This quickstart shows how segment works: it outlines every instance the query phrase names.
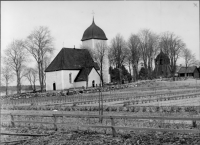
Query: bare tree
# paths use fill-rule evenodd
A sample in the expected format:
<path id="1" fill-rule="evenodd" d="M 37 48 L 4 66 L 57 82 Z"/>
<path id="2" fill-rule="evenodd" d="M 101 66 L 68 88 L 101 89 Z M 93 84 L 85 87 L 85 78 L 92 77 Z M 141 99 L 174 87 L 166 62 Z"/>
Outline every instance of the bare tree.
<path id="1" fill-rule="evenodd" d="M 158 38 L 159 38 L 156 34 L 152 32 L 148 29 L 143 29 L 145 30 L 141 30 L 138 35 L 140 40 L 140 50 L 141 58 L 143 61 L 145 70 L 147 73 L 148 77 L 151 77 L 151 75 L 153 68 L 152 66 L 154 58 L 158 51 Z"/>
<path id="2" fill-rule="evenodd" d="M 148 58 L 148 72 L 149 78 L 152 77 L 153 68 L 152 64 L 153 66 L 153 62 L 155 58 L 158 53 L 159 49 L 159 44 L 158 46 L 159 42 L 159 36 L 156 34 L 152 32 L 151 32 L 149 36 L 148 45 L 148 56 L 147 54 Z"/>
<path id="3" fill-rule="evenodd" d="M 5 64 L 7 65 L 15 72 L 17 80 L 17 93 L 21 93 L 21 80 L 24 75 L 23 74 L 23 69 L 25 66 L 26 61 L 27 63 L 27 53 L 24 47 L 24 42 L 21 40 L 14 40 L 8 47 L 5 51 L 5 56 L 6 56 L 4 60 L 5 60 Z"/>
<path id="4" fill-rule="evenodd" d="M 34 92 L 36 91 L 36 82 L 38 79 L 38 70 L 36 68 L 32 68 L 28 67 L 30 68 L 26 68 L 25 72 L 25 76 L 30 83 L 31 87 Z"/>
<path id="5" fill-rule="evenodd" d="M 6 95 L 8 95 L 8 87 L 9 83 L 13 81 L 13 76 L 14 78 L 13 72 L 10 66 L 7 65 L 3 67 L 2 70 L 2 81 L 4 82 L 6 89 Z"/>
<path id="6" fill-rule="evenodd" d="M 122 66 L 125 62 L 126 58 L 128 54 L 128 49 L 125 41 L 123 37 L 119 34 L 117 34 L 116 37 L 111 40 L 110 50 L 109 53 L 110 53 L 109 56 L 112 55 L 112 63 L 116 66 L 114 67 L 118 68 L 120 73 L 118 74 L 120 74 L 119 79 L 120 77 L 120 84 L 122 80 Z"/>
<path id="7" fill-rule="evenodd" d="M 131 52 L 129 53 L 128 54 L 126 58 L 126 61 L 125 61 L 128 67 L 130 75 L 131 73 L 132 75 L 131 65 L 132 67 L 132 57 Z M 134 72 L 134 71 L 133 70 L 133 72 Z"/>
<path id="8" fill-rule="evenodd" d="M 181 51 L 185 48 L 185 44 L 181 39 L 181 38 L 177 36 L 173 33 L 169 32 L 164 32 L 166 33 L 163 33 L 160 39 L 160 47 L 163 51 L 166 55 L 167 54 L 170 60 L 170 64 L 172 72 L 171 73 L 173 78 L 174 78 L 176 70 L 176 65 L 177 61 L 181 54 Z"/>
<path id="9" fill-rule="evenodd" d="M 93 56 L 94 60 L 97 62 L 100 67 L 100 76 L 102 84 L 102 85 L 104 84 L 103 75 L 103 71 L 105 63 L 105 57 L 107 56 L 106 49 L 107 51 L 107 46 L 105 42 L 99 42 L 95 44 L 97 45 L 96 46 L 94 51 L 92 52 L 94 53 Z"/>
<path id="10" fill-rule="evenodd" d="M 29 52 L 34 58 L 36 61 L 38 66 L 39 78 L 40 85 L 41 89 L 42 92 L 44 88 L 44 81 L 45 77 L 44 73 L 45 57 L 50 54 L 52 54 L 54 49 L 53 46 L 53 37 L 52 37 L 49 29 L 48 28 L 48 27 L 41 26 L 37 28 L 27 37 L 26 44 L 26 48 Z"/>
<path id="11" fill-rule="evenodd" d="M 49 65 L 51 63 L 52 55 L 47 55 L 49 56 L 45 56 L 44 59 L 44 63 L 43 68 L 44 66 L 43 70 L 47 70 L 46 69 Z M 43 72 L 44 78 L 44 86 L 46 86 L 46 74 L 47 73 Z M 38 71 L 38 70 L 37 69 L 37 71 Z"/>
<path id="12" fill-rule="evenodd" d="M 194 54 L 192 54 L 191 50 L 187 48 L 184 48 L 182 51 L 182 55 L 181 55 L 185 61 L 185 66 L 186 68 L 192 65 L 196 65 L 197 63 L 197 61 Z"/>
<path id="13" fill-rule="evenodd" d="M 110 46 L 108 48 L 108 58 L 110 67 L 115 65 L 114 60 L 114 56 L 112 54 L 112 50 Z"/>
<path id="14" fill-rule="evenodd" d="M 133 76 L 135 82 L 138 77 L 138 64 L 140 57 L 140 50 L 139 48 L 140 44 L 140 40 L 138 36 L 133 34 L 132 34 L 129 39 L 128 42 L 128 47 L 130 51 L 129 56 L 129 62 L 128 60 L 129 64 L 131 61 L 133 72 Z"/>

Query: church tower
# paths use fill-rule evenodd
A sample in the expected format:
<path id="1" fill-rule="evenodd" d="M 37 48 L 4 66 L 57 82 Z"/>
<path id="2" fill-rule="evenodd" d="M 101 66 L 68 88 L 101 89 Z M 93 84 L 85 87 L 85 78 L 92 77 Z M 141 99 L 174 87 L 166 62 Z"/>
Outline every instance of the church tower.
<path id="1" fill-rule="evenodd" d="M 168 56 L 165 54 L 164 54 L 162 50 L 161 51 L 158 55 L 155 60 L 155 67 L 154 72 L 157 78 L 158 77 L 169 77 L 171 74 L 170 60 Z"/>
<path id="2" fill-rule="evenodd" d="M 82 46 L 84 47 L 88 47 L 93 50 L 97 49 L 96 48 L 96 44 L 99 43 L 103 43 L 107 44 L 107 40 L 108 40 L 103 30 L 95 24 L 94 19 L 93 17 L 93 21 L 92 23 L 84 32 L 81 40 L 82 42 Z M 103 67 L 103 79 L 104 83 L 108 83 L 110 82 L 109 65 L 108 54 L 108 50 L 106 49 L 104 60 Z"/>

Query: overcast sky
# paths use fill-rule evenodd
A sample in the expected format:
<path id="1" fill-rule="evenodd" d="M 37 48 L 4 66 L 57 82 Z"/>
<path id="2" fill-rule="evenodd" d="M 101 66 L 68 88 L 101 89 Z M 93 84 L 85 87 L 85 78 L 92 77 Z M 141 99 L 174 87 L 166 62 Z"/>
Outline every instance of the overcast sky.
<path id="1" fill-rule="evenodd" d="M 195 55 L 198 60 L 200 56 L 199 49 L 199 2 L 197 1 L 144 1 L 98 1 L 94 2 L 90 1 L 41 1 L 28 1 L 30 2 L 22 1 L 1 1 L 1 44 L 2 54 L 10 42 L 15 39 L 24 39 L 32 32 L 35 27 L 42 26 L 48 26 L 55 40 L 54 42 L 55 50 L 54 57 L 60 51 L 63 46 L 65 47 L 72 48 L 75 46 L 79 48 L 82 42 L 81 41 L 82 36 L 87 27 L 91 25 L 93 16 L 92 11 L 94 11 L 94 17 L 96 25 L 103 29 L 108 39 L 108 45 L 111 39 L 119 33 L 127 40 L 131 33 L 137 34 L 142 29 L 149 29 L 158 34 L 167 31 L 173 32 L 177 35 L 180 36 L 187 46 Z"/>

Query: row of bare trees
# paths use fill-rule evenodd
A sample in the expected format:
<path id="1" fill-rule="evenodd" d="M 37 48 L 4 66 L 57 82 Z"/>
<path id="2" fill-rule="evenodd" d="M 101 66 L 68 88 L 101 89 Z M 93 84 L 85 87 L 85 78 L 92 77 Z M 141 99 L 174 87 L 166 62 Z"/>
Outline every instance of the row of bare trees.
<path id="1" fill-rule="evenodd" d="M 170 60 L 171 72 L 171 76 L 173 77 L 176 71 L 177 61 L 180 57 L 183 57 L 185 61 L 185 66 L 195 65 L 197 62 L 194 55 L 186 46 L 186 45 L 180 37 L 171 32 L 165 32 L 159 35 L 155 33 L 148 29 L 143 29 L 136 34 L 132 34 L 126 42 L 122 35 L 118 34 L 113 38 L 108 46 L 103 42 L 96 43 L 96 49 L 88 48 L 93 58 L 98 64 L 100 68 L 100 74 L 102 83 L 103 85 L 103 71 L 106 61 L 105 57 L 108 57 L 110 66 L 119 69 L 119 77 L 120 83 L 123 77 L 122 70 L 126 64 L 128 66 L 129 72 L 133 71 L 133 79 L 135 82 L 138 78 L 138 68 L 139 62 L 143 62 L 146 76 L 145 75 L 146 79 L 152 77 L 154 60 L 160 51 L 161 50 L 166 54 L 167 54 Z M 25 76 L 30 83 L 33 90 L 36 90 L 35 85 L 37 80 L 38 82 L 39 80 L 41 92 L 44 90 L 45 82 L 45 73 L 44 71 L 50 62 L 50 57 L 54 50 L 53 43 L 53 38 L 48 27 L 41 26 L 36 28 L 35 28 L 25 40 L 14 40 L 10 43 L 5 51 L 5 56 L 3 59 L 4 63 L 4 67 L 2 71 L 2 77 L 5 83 L 5 86 L 8 86 L 15 76 L 17 81 L 17 93 L 21 93 L 22 79 Z M 31 63 L 32 58 L 37 63 L 36 67 L 29 66 Z"/>
<path id="2" fill-rule="evenodd" d="M 153 64 L 155 63 L 154 61 L 156 57 L 161 50 L 168 56 L 170 60 L 171 72 L 171 76 L 174 77 L 176 71 L 177 61 L 180 57 L 184 58 L 185 62 L 185 66 L 188 67 L 188 65 L 193 65 L 197 64 L 197 62 L 194 55 L 192 54 L 191 50 L 186 47 L 186 45 L 180 37 L 171 32 L 165 32 L 159 35 L 153 32 L 148 29 L 142 29 L 144 30 L 140 30 L 138 34 L 131 34 L 131 35 L 127 41 L 125 41 L 122 35 L 118 34 L 111 40 L 111 42 L 108 56 L 109 56 L 110 65 L 115 67 L 116 68 L 121 69 L 122 65 L 127 65 L 130 73 L 132 69 L 133 71 L 133 80 L 137 80 L 138 78 L 138 68 L 139 62 L 143 62 L 146 76 L 146 80 L 148 78 L 152 78 L 153 68 L 154 68 Z M 121 82 L 121 72 L 119 77 Z"/>
<path id="3" fill-rule="evenodd" d="M 94 60 L 99 64 L 100 68 L 100 74 L 103 85 L 103 68 L 105 64 L 105 57 L 109 57 L 109 65 L 115 68 L 119 71 L 119 79 L 121 83 L 123 77 L 122 68 L 126 65 L 129 69 L 129 73 L 133 72 L 132 78 L 135 82 L 138 78 L 138 73 L 139 75 L 138 68 L 139 62 L 143 63 L 146 76 L 144 77 L 147 79 L 153 77 L 153 72 L 155 61 L 156 56 L 160 53 L 161 50 L 169 57 L 170 61 L 171 73 L 171 77 L 174 77 L 176 71 L 177 61 L 181 56 L 185 61 L 185 66 L 187 67 L 193 65 L 197 65 L 197 62 L 195 58 L 194 54 L 192 54 L 191 50 L 186 47 L 186 45 L 180 37 L 171 32 L 165 32 L 159 35 L 153 32 L 148 29 L 143 29 L 137 34 L 132 34 L 126 42 L 122 35 L 118 34 L 113 38 L 108 46 L 104 42 L 100 42 L 96 43 L 95 50 L 85 46 L 82 48 L 88 49 Z"/>
<path id="4" fill-rule="evenodd" d="M 39 80 L 41 91 L 45 90 L 44 89 L 45 81 L 45 73 L 44 71 L 47 66 L 49 62 L 50 54 L 52 54 L 54 49 L 53 44 L 53 38 L 48 27 L 41 26 L 36 28 L 35 28 L 25 40 L 14 40 L 10 43 L 5 51 L 5 57 L 3 58 L 4 66 L 2 73 L 2 77 L 6 86 L 12 81 L 13 81 L 14 76 L 16 78 L 17 82 L 17 93 L 21 93 L 22 79 L 25 76 L 30 83 L 33 90 L 36 90 L 35 85 L 37 80 Z M 37 64 L 35 68 L 29 65 L 32 64 L 32 60 L 35 60 L 36 64 Z M 7 95 L 7 90 L 6 93 Z"/>

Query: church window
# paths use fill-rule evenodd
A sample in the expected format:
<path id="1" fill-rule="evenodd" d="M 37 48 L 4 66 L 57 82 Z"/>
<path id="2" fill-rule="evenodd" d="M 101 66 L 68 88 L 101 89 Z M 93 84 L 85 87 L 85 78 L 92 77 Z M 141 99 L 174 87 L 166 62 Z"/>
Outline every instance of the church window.
<path id="1" fill-rule="evenodd" d="M 53 83 L 53 90 L 56 90 L 56 83 Z"/>
<path id="2" fill-rule="evenodd" d="M 70 73 L 69 76 L 69 83 L 72 83 L 72 73 Z"/>
<path id="3" fill-rule="evenodd" d="M 92 87 L 95 87 L 95 81 L 93 79 L 92 83 Z"/>

